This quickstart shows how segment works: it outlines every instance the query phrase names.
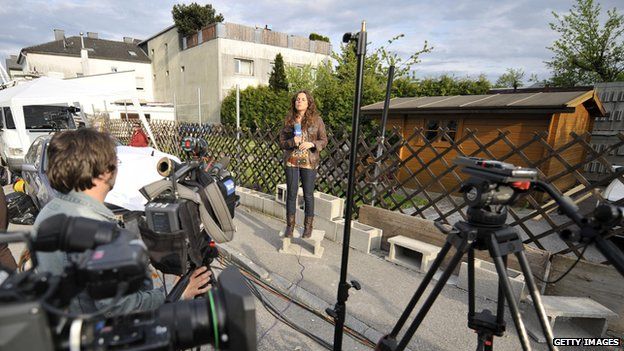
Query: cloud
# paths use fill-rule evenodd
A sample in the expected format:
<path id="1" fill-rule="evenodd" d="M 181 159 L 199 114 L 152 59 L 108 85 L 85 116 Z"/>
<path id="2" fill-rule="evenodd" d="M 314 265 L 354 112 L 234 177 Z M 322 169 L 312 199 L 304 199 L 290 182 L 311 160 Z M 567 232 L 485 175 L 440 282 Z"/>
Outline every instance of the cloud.
<path id="1" fill-rule="evenodd" d="M 216 10 L 225 16 L 226 21 L 261 27 L 267 25 L 273 30 L 305 36 L 312 32 L 329 36 L 335 50 L 339 49 L 342 33 L 350 31 L 358 31 L 362 19 L 367 21 L 368 37 L 372 51 L 394 36 L 403 32 L 406 36 L 391 46 L 392 50 L 406 57 L 421 47 L 426 39 L 434 48 L 433 52 L 422 57 L 423 62 L 415 67 L 419 76 L 449 73 L 461 76 L 484 74 L 493 81 L 508 68 L 523 68 L 527 77 L 533 72 L 546 79 L 548 72 L 543 62 L 552 56 L 547 48 L 558 36 L 549 29 L 548 22 L 553 20 L 552 12 L 565 13 L 573 5 L 573 0 L 441 0 L 437 1 L 411 0 L 378 1 L 368 0 L 323 0 L 309 1 L 287 0 L 248 1 L 216 0 L 210 2 Z M 147 38 L 172 24 L 171 8 L 177 1 L 156 1 L 142 0 L 132 1 L 112 0 L 88 1 L 68 0 L 36 1 L 32 0 L 16 1 L 0 0 L 0 57 L 18 53 L 21 48 L 53 40 L 53 28 L 65 29 L 67 36 L 89 31 L 98 32 L 101 38 L 119 40 L 124 36 Z M 603 10 L 621 6 L 621 0 L 600 0 Z"/>

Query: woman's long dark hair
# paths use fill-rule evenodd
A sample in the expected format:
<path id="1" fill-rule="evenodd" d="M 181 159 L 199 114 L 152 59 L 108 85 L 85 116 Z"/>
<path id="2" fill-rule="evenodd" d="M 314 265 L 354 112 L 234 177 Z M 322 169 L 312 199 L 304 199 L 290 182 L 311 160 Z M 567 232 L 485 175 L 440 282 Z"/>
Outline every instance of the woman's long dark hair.
<path id="1" fill-rule="evenodd" d="M 294 126 L 295 122 L 294 122 L 297 115 L 297 111 L 295 105 L 298 94 L 305 93 L 308 103 L 308 107 L 302 119 L 302 128 L 307 129 L 311 125 L 315 123 L 320 116 L 318 111 L 313 97 L 309 91 L 305 90 L 302 90 L 295 93 L 291 100 L 290 108 L 285 120 L 285 124 L 290 126 Z"/>

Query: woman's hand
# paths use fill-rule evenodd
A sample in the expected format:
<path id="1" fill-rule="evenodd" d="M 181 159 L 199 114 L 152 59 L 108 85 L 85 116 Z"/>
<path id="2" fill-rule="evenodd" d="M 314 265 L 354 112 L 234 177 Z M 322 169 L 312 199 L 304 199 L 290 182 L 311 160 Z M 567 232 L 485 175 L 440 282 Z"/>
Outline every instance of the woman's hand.
<path id="1" fill-rule="evenodd" d="M 196 296 L 204 293 L 208 291 L 211 287 L 208 283 L 210 279 L 211 273 L 206 266 L 202 266 L 194 270 L 192 274 L 188 284 L 181 296 L 181 300 L 187 300 L 192 299 Z M 204 288 L 200 288 L 205 285 L 207 285 Z"/>
<path id="2" fill-rule="evenodd" d="M 294 138 L 294 142 L 296 146 L 299 146 L 300 145 L 302 141 L 302 137 L 300 136 L 295 136 Z"/>
<path id="3" fill-rule="evenodd" d="M 304 142 L 299 145 L 299 150 L 306 150 L 315 147 L 314 143 L 310 142 Z"/>

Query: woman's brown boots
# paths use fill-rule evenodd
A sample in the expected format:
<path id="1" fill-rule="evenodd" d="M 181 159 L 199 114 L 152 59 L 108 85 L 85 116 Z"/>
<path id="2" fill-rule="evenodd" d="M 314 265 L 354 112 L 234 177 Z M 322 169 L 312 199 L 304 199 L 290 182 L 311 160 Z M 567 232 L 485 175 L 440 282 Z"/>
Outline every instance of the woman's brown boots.
<path id="1" fill-rule="evenodd" d="M 302 235 L 302 238 L 310 238 L 312 234 L 313 228 L 313 221 L 314 217 L 313 216 L 309 217 L 306 216 L 304 220 L 304 231 Z"/>
<path id="2" fill-rule="evenodd" d="M 292 238 L 295 226 L 295 215 L 287 215 L 287 220 L 286 218 L 287 225 L 284 235 L 285 238 Z"/>

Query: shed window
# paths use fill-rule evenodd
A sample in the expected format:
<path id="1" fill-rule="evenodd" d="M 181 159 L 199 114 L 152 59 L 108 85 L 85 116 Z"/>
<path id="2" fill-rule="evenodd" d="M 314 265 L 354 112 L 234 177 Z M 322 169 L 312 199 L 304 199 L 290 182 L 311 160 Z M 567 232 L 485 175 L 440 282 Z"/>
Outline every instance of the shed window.
<path id="1" fill-rule="evenodd" d="M 428 141 L 434 141 L 438 136 L 440 132 L 440 128 L 448 130 L 444 136 L 444 141 L 449 142 L 455 141 L 457 136 L 458 126 L 459 125 L 458 120 L 453 119 L 449 120 L 443 120 L 431 119 L 425 121 L 425 131 L 424 129 L 425 136 Z"/>

